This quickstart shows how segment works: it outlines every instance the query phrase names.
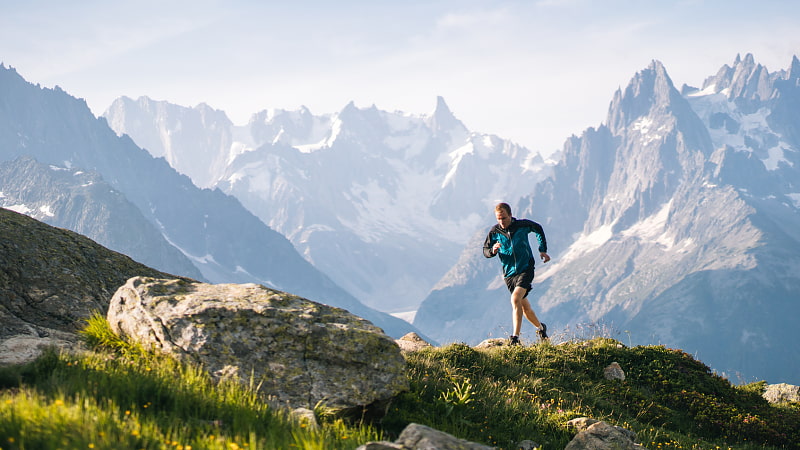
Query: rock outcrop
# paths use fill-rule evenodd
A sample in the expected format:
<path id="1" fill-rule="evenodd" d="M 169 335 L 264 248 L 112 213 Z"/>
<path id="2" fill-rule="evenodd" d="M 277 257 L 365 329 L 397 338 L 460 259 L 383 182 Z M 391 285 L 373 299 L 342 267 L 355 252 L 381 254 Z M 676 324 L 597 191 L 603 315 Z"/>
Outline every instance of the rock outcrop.
<path id="1" fill-rule="evenodd" d="M 421 450 L 444 449 L 473 450 L 490 450 L 494 448 L 480 444 L 460 439 L 449 434 L 423 425 L 412 423 L 407 426 L 396 441 L 392 442 L 385 441 L 377 442 L 371 442 L 358 447 L 357 450 Z"/>
<path id="2" fill-rule="evenodd" d="M 73 346 L 79 341 L 77 332 L 95 310 L 105 315 L 111 295 L 128 279 L 135 276 L 172 277 L 139 263 L 124 255 L 107 249 L 87 238 L 74 232 L 50 226 L 22 214 L 0 208 L 0 364 L 17 364 L 30 361 L 39 355 L 44 345 Z"/>
<path id="3" fill-rule="evenodd" d="M 610 380 L 616 380 L 625 381 L 625 372 L 617 362 L 613 362 L 604 369 L 604 375 L 605 379 Z"/>
<path id="4" fill-rule="evenodd" d="M 131 279 L 114 294 L 108 313 L 108 321 L 114 331 L 165 352 L 200 364 L 216 378 L 233 377 L 243 382 L 259 385 L 262 396 L 273 403 L 294 408 L 312 408 L 320 402 L 326 407 L 344 414 L 352 412 L 380 414 L 387 401 L 408 387 L 405 362 L 396 343 L 379 328 L 349 312 L 255 284 L 208 284 L 188 281 L 137 277 Z"/>
<path id="5" fill-rule="evenodd" d="M 432 347 L 432 345 L 426 341 L 416 333 L 410 332 L 400 338 L 395 340 L 398 345 L 403 353 L 410 353 L 418 351 L 423 349 Z"/>
<path id="6" fill-rule="evenodd" d="M 794 402 L 800 402 L 800 386 L 783 383 L 773 384 L 767 386 L 763 396 L 767 401 L 771 403 Z"/>
<path id="7" fill-rule="evenodd" d="M 571 427 L 575 428 L 578 432 L 565 448 L 565 450 L 635 450 L 644 449 L 641 445 L 636 443 L 637 438 L 636 433 L 618 426 L 613 426 L 605 422 L 590 418 L 583 417 L 570 420 L 567 424 Z"/>

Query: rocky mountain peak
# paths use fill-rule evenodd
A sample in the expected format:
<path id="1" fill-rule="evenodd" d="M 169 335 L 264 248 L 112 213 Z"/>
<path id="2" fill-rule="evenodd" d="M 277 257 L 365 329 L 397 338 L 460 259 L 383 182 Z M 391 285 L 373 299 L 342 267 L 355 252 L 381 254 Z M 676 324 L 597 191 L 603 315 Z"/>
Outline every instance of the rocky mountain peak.
<path id="1" fill-rule="evenodd" d="M 443 134 L 458 134 L 462 135 L 468 131 L 461 121 L 457 119 L 448 106 L 442 96 L 438 96 L 436 107 L 433 113 L 426 122 L 431 129 L 435 136 Z"/>
<path id="2" fill-rule="evenodd" d="M 636 73 L 624 91 L 618 90 L 615 94 L 610 106 L 607 121 L 609 128 L 615 133 L 625 128 L 643 116 L 649 115 L 651 111 L 658 109 L 665 110 L 670 108 L 674 102 L 682 100 L 680 94 L 675 88 L 662 63 L 655 60 L 645 69 Z"/>
<path id="3" fill-rule="evenodd" d="M 283 144 L 291 146 L 307 146 L 321 143 L 330 135 L 331 123 L 330 116 L 314 116 L 307 107 L 302 106 L 296 110 L 286 110 L 282 109 L 264 110 L 253 115 L 245 130 L 249 130 L 249 137 L 253 140 L 248 144 L 256 148 L 265 144 Z"/>
<path id="4" fill-rule="evenodd" d="M 794 81 L 800 80 L 800 61 L 796 55 L 794 55 L 791 63 L 787 78 L 789 80 L 796 80 Z"/>
<path id="5" fill-rule="evenodd" d="M 711 141 L 702 122 L 686 100 L 675 88 L 663 65 L 654 60 L 648 67 L 635 75 L 624 91 L 617 91 L 609 109 L 608 128 L 617 141 L 611 147 L 615 154 L 612 169 L 606 173 L 608 190 L 599 199 L 600 203 L 592 206 L 585 232 L 604 226 L 613 226 L 617 229 L 623 229 L 653 213 L 672 196 L 683 179 L 696 177 L 701 168 L 702 155 L 709 155 L 712 150 Z M 585 145 L 586 150 L 598 151 L 610 147 L 604 145 Z"/>
<path id="6" fill-rule="evenodd" d="M 752 111 L 754 102 L 759 102 L 769 99 L 772 93 L 773 82 L 778 74 L 770 74 L 765 66 L 756 63 L 752 54 L 748 53 L 742 59 L 738 54 L 732 66 L 724 65 L 715 76 L 707 78 L 702 85 L 704 91 L 726 94 L 727 99 L 740 101 L 740 106 L 749 106 L 748 111 Z"/>

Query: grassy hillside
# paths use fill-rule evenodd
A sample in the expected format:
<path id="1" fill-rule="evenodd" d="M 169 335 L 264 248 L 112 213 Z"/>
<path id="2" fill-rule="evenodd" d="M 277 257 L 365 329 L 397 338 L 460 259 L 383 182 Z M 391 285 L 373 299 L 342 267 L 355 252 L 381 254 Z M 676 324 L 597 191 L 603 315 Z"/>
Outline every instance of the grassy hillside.
<path id="1" fill-rule="evenodd" d="M 395 400 L 381 424 L 348 423 L 329 415 L 321 404 L 315 412 L 322 425 L 316 428 L 283 412 L 270 409 L 258 400 L 254 386 L 246 387 L 231 383 L 216 385 L 198 368 L 182 365 L 164 356 L 154 355 L 113 336 L 104 320 L 97 316 L 90 320 L 84 334 L 95 351 L 77 354 L 49 351 L 32 364 L 0 369 L 0 449 L 292 449 L 353 449 L 367 441 L 392 440 L 410 422 L 425 424 L 468 440 L 510 449 L 521 439 L 532 439 L 547 449 L 563 449 L 575 433 L 566 427 L 567 420 L 585 415 L 636 431 L 643 445 L 648 449 L 679 448 L 713 449 L 796 448 L 800 438 L 800 404 L 770 406 L 760 395 L 765 383 L 734 386 L 682 351 L 656 346 L 627 348 L 615 340 L 600 338 L 556 345 L 540 344 L 530 347 L 501 347 L 479 351 L 461 343 L 408 355 L 411 390 Z M 605 381 L 602 369 L 615 360 L 626 371 L 626 381 Z"/>
<path id="2" fill-rule="evenodd" d="M 480 351 L 459 343 L 409 356 L 409 375 L 412 381 L 411 391 L 401 396 L 383 425 L 385 430 L 393 433 L 406 422 L 420 422 L 466 439 L 506 448 L 523 439 L 534 440 L 546 449 L 563 449 L 575 434 L 565 426 L 568 420 L 584 415 L 635 431 L 643 445 L 648 449 L 679 448 L 715 449 L 722 448 L 800 448 L 800 404 L 772 406 L 761 397 L 766 382 L 737 387 L 710 372 L 709 368 L 682 351 L 658 346 L 628 348 L 613 339 L 598 338 L 558 345 L 538 344 L 531 347 L 501 347 Z M 618 362 L 627 375 L 625 381 L 604 379 L 603 369 L 612 362 Z"/>

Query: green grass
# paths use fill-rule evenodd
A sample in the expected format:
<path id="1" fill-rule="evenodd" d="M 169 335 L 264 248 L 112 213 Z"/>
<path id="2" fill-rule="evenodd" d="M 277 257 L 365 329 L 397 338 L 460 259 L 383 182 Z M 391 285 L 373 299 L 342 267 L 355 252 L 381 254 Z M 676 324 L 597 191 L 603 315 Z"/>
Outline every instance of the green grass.
<path id="1" fill-rule="evenodd" d="M 650 449 L 678 448 L 711 449 L 797 448 L 800 441 L 800 404 L 772 406 L 761 397 L 765 382 L 738 387 L 711 373 L 709 368 L 684 352 L 659 346 L 626 347 L 614 339 L 596 338 L 554 345 L 545 343 L 527 347 L 499 347 L 480 351 L 459 343 L 427 350 L 408 356 L 411 391 L 400 396 L 383 424 L 385 432 L 393 434 L 410 422 L 418 422 L 469 440 L 508 449 L 521 439 L 532 439 L 547 449 L 563 449 L 575 434 L 565 424 L 572 418 L 587 416 L 636 431 L 643 446 Z M 624 381 L 604 379 L 603 368 L 616 360 L 627 373 Z"/>
<path id="2" fill-rule="evenodd" d="M 729 449 L 796 448 L 800 438 L 800 405 L 773 406 L 761 398 L 764 382 L 736 387 L 684 352 L 659 346 L 627 347 L 610 338 L 580 339 L 559 345 L 539 344 L 529 347 L 501 347 L 479 351 L 460 343 L 407 355 L 410 390 L 396 398 L 381 423 L 351 423 L 329 416 L 323 407 L 317 408 L 319 428 L 290 417 L 286 411 L 271 409 L 258 398 L 256 386 L 231 382 L 215 383 L 200 369 L 148 351 L 115 336 L 101 316 L 90 318 L 83 334 L 94 351 L 79 353 L 48 351 L 31 364 L 0 369 L 0 449 L 353 449 L 367 441 L 392 440 L 411 422 L 427 425 L 465 439 L 510 450 L 521 439 L 532 439 L 547 449 L 563 449 L 575 434 L 565 424 L 572 418 L 588 416 L 636 431 L 645 448 Z M 626 371 L 626 381 L 605 381 L 602 369 L 615 360 Z"/>
<path id="3" fill-rule="evenodd" d="M 102 317 L 94 316 L 83 332 L 95 351 L 73 354 L 49 350 L 31 364 L 0 369 L 0 449 L 238 449 L 353 449 L 360 443 L 383 438 L 379 430 L 367 424 L 346 424 L 341 420 L 323 417 L 321 426 L 316 428 L 305 422 L 290 418 L 287 411 L 271 409 L 260 400 L 253 385 L 245 386 L 235 382 L 214 383 L 200 368 L 180 363 L 169 357 L 148 352 L 115 336 Z"/>

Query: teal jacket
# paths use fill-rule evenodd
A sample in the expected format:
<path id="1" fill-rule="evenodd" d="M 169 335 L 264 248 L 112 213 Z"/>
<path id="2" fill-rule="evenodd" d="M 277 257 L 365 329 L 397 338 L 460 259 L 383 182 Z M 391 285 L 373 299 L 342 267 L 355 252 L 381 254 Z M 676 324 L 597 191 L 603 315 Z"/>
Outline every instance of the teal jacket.
<path id="1" fill-rule="evenodd" d="M 535 267 L 535 258 L 528 239 L 528 233 L 533 233 L 537 236 L 539 252 L 547 253 L 547 244 L 545 234 L 540 224 L 526 219 L 517 219 L 512 217 L 512 221 L 508 229 L 504 229 L 498 224 L 494 225 L 489 232 L 484 243 L 483 252 L 485 257 L 490 258 L 496 255 L 491 249 L 497 241 L 502 245 L 497 253 L 502 264 L 503 276 L 507 278 Z"/>

